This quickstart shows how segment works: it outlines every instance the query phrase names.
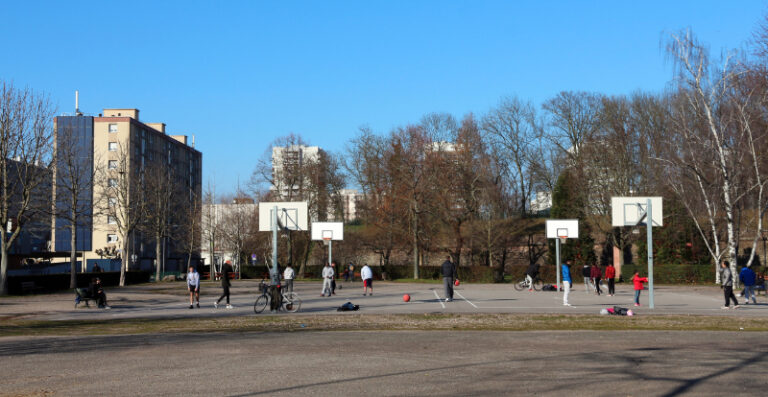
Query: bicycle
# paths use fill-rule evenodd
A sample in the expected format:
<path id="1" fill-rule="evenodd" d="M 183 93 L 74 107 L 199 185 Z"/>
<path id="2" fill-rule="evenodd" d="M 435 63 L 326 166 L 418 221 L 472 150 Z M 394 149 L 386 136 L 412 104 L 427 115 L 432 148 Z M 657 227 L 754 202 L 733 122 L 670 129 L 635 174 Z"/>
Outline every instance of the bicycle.
<path id="1" fill-rule="evenodd" d="M 521 281 L 514 284 L 515 290 L 520 291 L 533 288 L 534 290 L 539 291 L 543 288 L 543 282 L 538 276 L 533 279 L 533 286 L 530 285 L 527 277 Z"/>
<path id="2" fill-rule="evenodd" d="M 296 312 L 300 309 L 302 302 L 301 298 L 295 292 L 286 292 L 279 286 L 281 301 L 279 308 L 288 312 L 292 313 Z M 271 300 L 271 296 L 269 293 L 269 286 L 263 279 L 259 285 L 260 296 L 258 296 L 254 304 L 254 311 L 256 314 L 260 313 L 268 306 L 270 306 Z"/>

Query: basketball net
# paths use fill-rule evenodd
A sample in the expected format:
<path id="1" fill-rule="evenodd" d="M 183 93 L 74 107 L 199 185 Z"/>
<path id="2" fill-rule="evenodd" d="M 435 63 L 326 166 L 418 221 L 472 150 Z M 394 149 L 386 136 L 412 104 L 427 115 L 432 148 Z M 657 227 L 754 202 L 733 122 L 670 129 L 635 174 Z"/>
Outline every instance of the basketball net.
<path id="1" fill-rule="evenodd" d="M 563 236 L 559 236 L 558 239 L 559 237 L 560 243 L 561 245 L 566 243 L 567 237 Z"/>
<path id="2" fill-rule="evenodd" d="M 328 246 L 331 240 L 331 238 L 323 238 L 323 244 L 327 246 Z"/>

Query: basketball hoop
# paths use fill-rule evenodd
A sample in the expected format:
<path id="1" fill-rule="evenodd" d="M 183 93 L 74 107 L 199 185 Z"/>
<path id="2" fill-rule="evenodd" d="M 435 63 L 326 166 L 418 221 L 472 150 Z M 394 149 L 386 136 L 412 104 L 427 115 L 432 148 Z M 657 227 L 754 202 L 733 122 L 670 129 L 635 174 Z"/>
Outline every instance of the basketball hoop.
<path id="1" fill-rule="evenodd" d="M 559 235 L 558 238 L 560 241 L 560 243 L 561 245 L 566 243 L 567 239 L 567 235 Z"/>
<path id="2" fill-rule="evenodd" d="M 329 237 L 324 237 L 323 240 L 322 239 L 324 245 L 327 246 L 330 244 L 331 238 Z"/>

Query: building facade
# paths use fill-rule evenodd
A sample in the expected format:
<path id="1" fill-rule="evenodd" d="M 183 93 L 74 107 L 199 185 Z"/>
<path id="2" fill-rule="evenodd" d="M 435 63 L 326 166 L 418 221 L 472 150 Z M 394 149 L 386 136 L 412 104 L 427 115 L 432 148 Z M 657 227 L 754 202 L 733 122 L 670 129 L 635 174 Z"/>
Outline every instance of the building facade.
<path id="1" fill-rule="evenodd" d="M 82 175 L 94 175 L 93 182 L 77 193 L 83 205 L 77 226 L 77 239 L 76 248 L 83 259 L 82 266 L 90 269 L 95 260 L 111 255 L 125 247 L 119 232 L 119 214 L 137 201 L 146 200 L 150 192 L 141 189 L 152 176 L 147 173 L 149 169 L 161 169 L 172 187 L 170 199 L 176 211 L 168 211 L 169 235 L 162 241 L 166 271 L 182 270 L 190 253 L 199 258 L 199 243 L 183 244 L 183 238 L 171 236 L 170 229 L 186 227 L 200 227 L 200 222 L 189 223 L 190 208 L 201 208 L 202 154 L 188 140 L 186 135 L 167 135 L 164 123 L 145 123 L 139 120 L 139 109 L 106 109 L 98 117 L 78 115 L 55 117 L 54 124 L 57 158 L 54 169 L 53 201 L 57 211 L 66 210 L 72 194 L 65 188 L 81 177 L 64 171 L 68 167 L 66 160 L 81 152 Z M 127 237 L 131 253 L 131 268 L 153 269 L 157 255 L 154 235 L 143 223 Z M 57 214 L 53 220 L 54 228 L 52 247 L 58 252 L 71 250 L 69 220 Z M 118 181 L 123 181 L 130 193 L 121 198 L 115 191 Z M 150 209 L 140 216 L 148 218 L 152 215 Z M 195 246 L 192 251 L 184 245 Z M 189 234 L 199 236 L 199 231 Z"/>

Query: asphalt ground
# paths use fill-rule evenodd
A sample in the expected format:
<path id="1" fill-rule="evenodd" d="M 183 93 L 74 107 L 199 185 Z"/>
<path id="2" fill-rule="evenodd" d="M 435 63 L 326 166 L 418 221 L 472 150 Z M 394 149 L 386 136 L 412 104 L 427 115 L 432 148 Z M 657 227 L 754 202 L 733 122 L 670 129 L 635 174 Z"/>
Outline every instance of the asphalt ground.
<path id="1" fill-rule="evenodd" d="M 562 305 L 562 292 L 515 291 L 510 284 L 463 284 L 455 289 L 454 302 L 444 302 L 443 284 L 420 283 L 374 282 L 374 296 L 362 296 L 362 282 L 340 282 L 335 295 L 331 297 L 320 297 L 321 282 L 296 282 L 293 290 L 301 296 L 303 302 L 299 313 L 277 315 L 337 314 L 336 309 L 347 301 L 360 306 L 360 313 L 372 314 L 429 313 L 476 313 L 597 314 L 602 308 L 620 306 L 633 309 L 638 315 L 651 314 L 683 314 L 729 316 L 766 316 L 768 312 L 768 301 L 764 295 L 759 296 L 757 305 L 742 305 L 739 309 L 722 310 L 723 300 L 721 289 L 715 286 L 676 286 L 662 285 L 655 288 L 655 309 L 648 308 L 649 290 L 642 291 L 640 308 L 632 306 L 634 292 L 631 285 L 617 285 L 616 296 L 588 294 L 583 285 L 576 285 L 570 296 L 571 307 Z M 253 302 L 257 298 L 257 280 L 234 281 L 230 298 L 235 309 L 214 308 L 213 303 L 221 293 L 221 287 L 216 282 L 204 282 L 201 291 L 201 309 L 189 309 L 187 288 L 183 282 L 151 284 L 106 289 L 111 310 L 84 307 L 74 308 L 74 294 L 70 292 L 0 298 L 0 318 L 19 318 L 41 320 L 84 320 L 107 319 L 253 316 Z M 407 303 L 402 300 L 404 294 L 411 295 L 411 301 Z M 267 310 L 262 316 L 270 315 Z"/>
<path id="2" fill-rule="evenodd" d="M 328 396 L 351 395 L 382 396 L 479 396 L 514 395 L 594 396 L 765 395 L 768 382 L 764 370 L 768 348 L 766 333 L 730 332 L 607 331 L 531 332 L 463 331 L 379 331 L 313 332 L 309 331 L 96 336 L 92 337 L 0 337 L 0 395 L 51 396 L 89 395 L 238 396 Z"/>

